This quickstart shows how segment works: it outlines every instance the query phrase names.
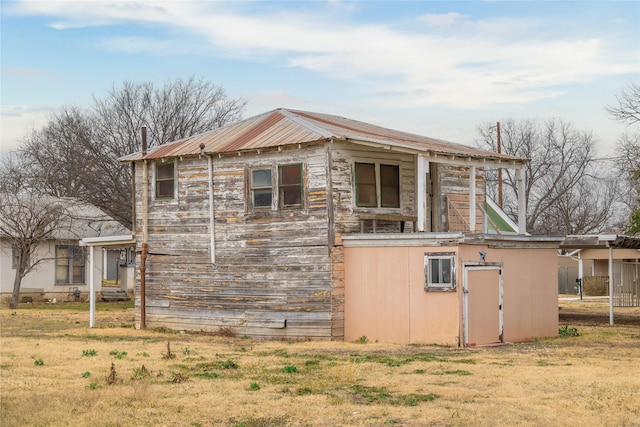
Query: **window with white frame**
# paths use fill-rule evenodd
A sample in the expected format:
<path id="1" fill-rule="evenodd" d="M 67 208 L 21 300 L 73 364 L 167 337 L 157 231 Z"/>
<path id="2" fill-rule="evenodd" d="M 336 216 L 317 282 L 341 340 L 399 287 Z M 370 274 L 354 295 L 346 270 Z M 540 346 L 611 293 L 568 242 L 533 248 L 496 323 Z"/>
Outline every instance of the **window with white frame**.
<path id="1" fill-rule="evenodd" d="M 356 200 L 356 206 L 363 207 L 400 208 L 400 167 L 397 165 L 363 162 L 355 162 L 354 169 Z"/>
<path id="2" fill-rule="evenodd" d="M 56 267 L 55 280 L 56 284 L 68 284 L 85 283 L 85 251 L 82 247 L 70 245 L 56 245 L 55 251 L 55 263 Z"/>
<path id="3" fill-rule="evenodd" d="M 430 291 L 452 291 L 456 289 L 456 283 L 455 252 L 438 252 L 436 253 L 424 253 L 425 282 L 425 290 Z"/>
<path id="4" fill-rule="evenodd" d="M 252 208 L 257 210 L 274 208 L 275 206 L 279 209 L 299 208 L 303 206 L 304 194 L 303 186 L 304 182 L 303 175 L 303 167 L 302 163 L 295 163 L 293 164 L 281 164 L 274 168 L 272 167 L 256 168 L 250 170 L 249 177 L 249 197 Z M 277 173 L 277 179 L 275 183 L 273 178 Z M 278 191 L 273 191 L 275 186 Z"/>
<path id="5" fill-rule="evenodd" d="M 155 166 L 155 199 L 171 199 L 175 198 L 175 161 L 156 161 Z"/>

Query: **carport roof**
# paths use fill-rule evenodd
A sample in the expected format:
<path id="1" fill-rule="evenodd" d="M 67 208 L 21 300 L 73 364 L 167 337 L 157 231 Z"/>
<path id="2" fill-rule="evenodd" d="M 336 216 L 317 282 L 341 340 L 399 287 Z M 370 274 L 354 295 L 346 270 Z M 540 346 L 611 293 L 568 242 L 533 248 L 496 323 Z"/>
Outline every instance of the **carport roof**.
<path id="1" fill-rule="evenodd" d="M 640 249 L 640 237 L 636 236 L 631 236 L 611 234 L 605 235 L 568 235 L 560 245 L 560 249 L 604 249 L 609 248 Z"/>

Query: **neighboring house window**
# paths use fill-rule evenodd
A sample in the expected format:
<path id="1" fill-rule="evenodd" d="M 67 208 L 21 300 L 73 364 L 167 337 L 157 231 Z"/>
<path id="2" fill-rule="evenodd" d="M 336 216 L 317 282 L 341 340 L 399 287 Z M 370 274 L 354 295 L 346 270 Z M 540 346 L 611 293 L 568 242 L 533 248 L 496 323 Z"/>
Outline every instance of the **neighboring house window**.
<path id="1" fill-rule="evenodd" d="M 355 171 L 356 203 L 357 207 L 367 207 L 400 208 L 400 173 L 398 165 L 393 165 L 374 163 L 355 162 Z"/>
<path id="2" fill-rule="evenodd" d="M 78 246 L 66 245 L 56 245 L 56 284 L 66 284 L 85 283 L 85 260 L 84 249 Z"/>
<path id="3" fill-rule="evenodd" d="M 156 199 L 171 199 L 175 197 L 175 164 L 172 160 L 167 162 L 156 162 L 155 179 L 155 187 Z"/>
<path id="4" fill-rule="evenodd" d="M 455 253 L 451 252 L 447 252 L 443 253 L 424 253 L 425 273 L 425 290 L 431 291 L 435 290 L 450 291 L 455 290 L 456 286 L 455 267 Z"/>
<path id="5" fill-rule="evenodd" d="M 272 186 L 271 169 L 256 169 L 251 171 L 251 181 L 250 185 L 251 189 L 251 196 L 253 203 L 253 207 L 258 208 L 270 208 L 272 205 L 273 194 L 272 193 Z"/>
<path id="6" fill-rule="evenodd" d="M 294 164 L 290 165 L 278 165 L 279 187 L 279 203 L 281 208 L 300 207 L 302 206 L 302 164 Z"/>
<path id="7" fill-rule="evenodd" d="M 12 247 L 12 269 L 17 269 L 18 267 L 18 258 L 19 252 L 16 246 L 14 244 Z M 30 261 L 30 257 L 28 253 L 27 258 L 27 265 L 28 265 Z"/>
<path id="8" fill-rule="evenodd" d="M 250 172 L 250 180 L 249 184 L 250 192 L 250 198 L 253 208 L 260 209 L 264 208 L 269 209 L 277 205 L 279 209 L 295 208 L 303 206 L 303 170 L 301 162 L 294 164 L 277 165 L 277 191 L 274 191 L 274 181 L 272 178 L 275 172 L 272 168 L 266 168 L 252 169 Z M 277 203 L 274 204 L 274 198 L 277 198 Z"/>

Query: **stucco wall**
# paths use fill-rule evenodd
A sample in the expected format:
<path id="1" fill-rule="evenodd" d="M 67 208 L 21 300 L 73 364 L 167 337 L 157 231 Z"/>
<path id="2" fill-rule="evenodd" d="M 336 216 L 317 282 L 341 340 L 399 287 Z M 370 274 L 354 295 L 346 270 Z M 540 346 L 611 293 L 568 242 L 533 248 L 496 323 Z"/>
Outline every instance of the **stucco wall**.
<path id="1" fill-rule="evenodd" d="M 354 341 L 363 336 L 372 341 L 376 340 L 401 344 L 407 343 L 458 345 L 458 331 L 459 308 L 457 292 L 425 292 L 424 287 L 424 252 L 456 251 L 455 247 L 450 248 L 394 247 L 345 247 L 345 340 Z"/>
<path id="2" fill-rule="evenodd" d="M 501 262 L 503 266 L 504 308 L 504 341 L 509 342 L 525 341 L 538 337 L 553 336 L 558 334 L 557 276 L 557 250 L 552 248 L 499 248 L 477 245 L 461 245 L 460 252 L 461 261 L 479 261 L 479 251 L 486 252 L 485 262 Z"/>
<path id="3" fill-rule="evenodd" d="M 345 340 L 354 341 L 365 335 L 367 339 L 403 344 L 438 344 L 455 346 L 460 344 L 464 333 L 463 318 L 462 267 L 464 262 L 478 263 L 480 258 L 479 252 L 485 251 L 487 263 L 503 263 L 503 340 L 507 342 L 527 341 L 537 337 L 556 336 L 558 329 L 557 289 L 557 252 L 555 248 L 537 248 L 524 246 L 517 248 L 497 248 L 485 245 L 462 244 L 448 247 L 417 247 L 405 246 L 345 247 Z M 452 292 L 425 292 L 424 256 L 426 252 L 457 252 L 456 290 Z M 486 310 L 500 310 L 497 302 Z"/>

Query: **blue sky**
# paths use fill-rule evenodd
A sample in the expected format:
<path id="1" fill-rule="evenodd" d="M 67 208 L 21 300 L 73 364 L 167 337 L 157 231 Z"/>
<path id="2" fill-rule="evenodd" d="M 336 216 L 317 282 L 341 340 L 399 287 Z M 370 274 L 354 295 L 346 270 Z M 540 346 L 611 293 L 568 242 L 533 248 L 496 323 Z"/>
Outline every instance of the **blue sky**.
<path id="1" fill-rule="evenodd" d="M 90 106 L 93 96 L 100 98 L 114 85 L 126 80 L 162 83 L 180 77 L 198 76 L 224 87 L 230 96 L 248 100 L 245 118 L 280 106 L 341 115 L 397 129 L 471 145 L 476 137 L 478 124 L 513 118 L 545 119 L 558 116 L 580 129 L 593 131 L 599 138 L 599 154 L 610 155 L 618 136 L 628 128 L 610 119 L 604 109 L 627 84 L 640 81 L 640 2 L 636 1 L 445 1 L 233 1 L 1 1 L 1 150 L 10 151 L 31 128 L 41 126 L 52 112 L 65 105 Z"/>

